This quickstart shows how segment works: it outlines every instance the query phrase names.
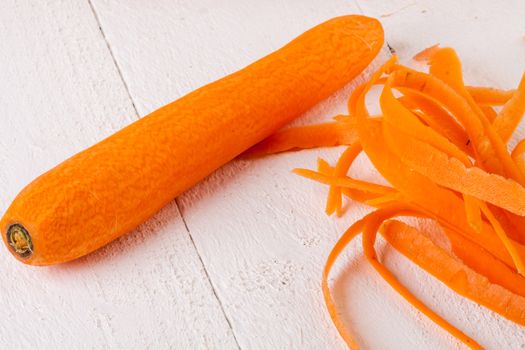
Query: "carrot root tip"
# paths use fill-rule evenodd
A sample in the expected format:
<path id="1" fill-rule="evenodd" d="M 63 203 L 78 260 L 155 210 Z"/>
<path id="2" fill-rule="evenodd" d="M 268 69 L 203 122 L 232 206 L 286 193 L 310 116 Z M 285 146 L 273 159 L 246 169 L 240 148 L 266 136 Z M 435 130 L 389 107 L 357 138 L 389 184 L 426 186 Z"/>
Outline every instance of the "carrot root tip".
<path id="1" fill-rule="evenodd" d="M 23 225 L 19 224 L 13 224 L 8 228 L 7 233 L 7 240 L 13 252 L 17 255 L 22 258 L 26 258 L 30 256 L 33 252 L 33 245 L 31 237 L 29 233 Z"/>

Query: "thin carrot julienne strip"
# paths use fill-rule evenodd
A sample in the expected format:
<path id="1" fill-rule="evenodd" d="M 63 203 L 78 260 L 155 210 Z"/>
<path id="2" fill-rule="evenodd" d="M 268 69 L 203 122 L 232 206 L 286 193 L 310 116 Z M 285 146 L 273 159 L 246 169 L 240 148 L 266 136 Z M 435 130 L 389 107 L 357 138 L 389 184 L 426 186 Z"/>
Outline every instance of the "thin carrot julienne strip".
<path id="1" fill-rule="evenodd" d="M 455 90 L 459 95 L 463 97 L 473 111 L 478 117 L 483 127 L 485 135 L 490 142 L 495 154 L 501 163 L 504 172 L 499 172 L 495 169 L 488 168 L 487 170 L 494 171 L 502 175 L 507 175 L 525 186 L 525 179 L 512 162 L 505 145 L 519 121 L 525 110 L 525 74 L 522 78 L 519 88 L 513 96 L 505 105 L 493 124 L 476 102 L 466 88 L 463 81 L 461 62 L 455 51 L 450 48 L 444 48 L 437 51 L 431 59 L 430 70 L 430 74 L 435 76 L 443 81 Z M 496 159 L 490 159 L 491 165 Z"/>
<path id="2" fill-rule="evenodd" d="M 525 162 L 524 158 L 525 150 L 525 139 L 523 139 L 517 144 L 512 152 L 511 156 L 513 160 L 516 164 L 522 173 L 525 175 Z"/>
<path id="3" fill-rule="evenodd" d="M 516 182 L 495 174 L 488 173 L 477 167 L 466 167 L 463 163 L 430 145 L 415 139 L 409 135 L 391 127 L 384 130 L 387 142 L 404 163 L 410 167 L 439 185 L 470 195 L 521 216 L 525 215 L 525 188 Z"/>
<path id="4" fill-rule="evenodd" d="M 489 121 L 489 122 L 493 123 L 495 120 L 497 116 L 497 113 L 492 107 L 488 106 L 479 105 L 480 110 L 482 111 Z"/>
<path id="5" fill-rule="evenodd" d="M 487 277 L 491 283 L 499 285 L 507 289 L 513 293 L 525 297 L 525 278 L 514 271 L 514 270 L 484 249 L 476 243 L 466 238 L 452 230 L 444 228 L 445 232 L 451 243 L 453 253 L 465 264 L 477 272 Z"/>
<path id="6" fill-rule="evenodd" d="M 356 188 L 341 188 L 341 193 L 345 196 L 355 201 L 362 203 L 367 203 L 367 201 L 375 199 L 384 196 L 380 194 L 367 191 L 355 189 Z M 334 168 L 329 165 L 324 159 L 320 158 L 318 160 L 318 172 L 324 175 L 333 176 Z"/>
<path id="7" fill-rule="evenodd" d="M 503 243 L 509 253 L 510 254 L 518 272 L 525 277 L 525 266 L 521 257 L 514 244 L 510 240 L 503 229 L 498 221 L 494 216 L 488 207 L 483 203 L 481 203 L 480 208 L 483 213 L 487 218 L 493 227 L 495 232 Z"/>
<path id="8" fill-rule="evenodd" d="M 503 90 L 492 88 L 486 87 L 470 86 L 466 86 L 467 90 L 472 97 L 479 105 L 494 106 L 500 106 L 505 104 L 514 94 L 515 90 Z"/>
<path id="9" fill-rule="evenodd" d="M 498 313 L 508 319 L 525 326 L 525 298 L 510 292 L 500 286 L 493 284 L 484 276 L 477 273 L 452 257 L 443 249 L 433 244 L 431 240 L 425 237 L 413 228 L 399 221 L 389 221 L 383 225 L 381 233 L 391 245 L 408 258 L 441 281 L 454 291 Z"/>
<path id="10" fill-rule="evenodd" d="M 446 331 L 468 346 L 473 349 L 482 349 L 482 347 L 470 337 L 466 335 L 428 307 L 416 297 L 377 259 L 377 255 L 375 251 L 374 244 L 376 238 L 377 232 L 384 221 L 395 216 L 418 215 L 418 211 L 410 206 L 400 204 L 377 210 L 365 218 L 365 224 L 363 230 L 363 247 L 364 253 L 367 259 L 388 284 L 389 284 L 407 301 Z"/>
<path id="11" fill-rule="evenodd" d="M 426 74 L 398 65 L 395 56 L 373 74 L 369 81 L 355 89 L 348 102 L 349 115 L 335 118 L 341 124 L 351 122 L 358 134 L 357 143 L 347 149 L 334 167 L 319 159 L 319 172 L 303 169 L 294 169 L 295 173 L 330 186 L 326 212 L 332 213 L 341 209 L 341 194 L 379 209 L 354 224 L 345 233 L 329 255 L 323 274 L 323 293 L 330 315 L 342 337 L 351 349 L 358 349 L 357 343 L 346 330 L 336 311 L 328 284 L 328 276 L 335 261 L 346 245 L 359 233 L 363 232 L 363 250 L 368 260 L 387 282 L 409 302 L 448 332 L 472 348 L 479 349 L 480 345 L 415 298 L 376 257 L 374 244 L 378 229 L 382 227 L 396 242 L 392 244 L 408 257 L 458 293 L 484 305 L 517 323 L 525 324 L 525 299 L 511 293 L 496 283 L 522 296 L 525 283 L 525 248 L 518 233 L 525 223 L 520 215 L 525 215 L 524 160 L 525 140 L 518 145 L 510 155 L 494 121 L 495 113 L 491 106 L 504 104 L 518 106 L 521 100 L 516 98 L 519 88 L 510 99 L 508 91 L 479 87 L 466 87 L 463 82 L 460 63 L 453 49 L 441 49 L 437 47 L 427 52 L 431 74 Z M 464 262 L 460 262 L 406 225 L 394 222 L 383 223 L 392 217 L 402 215 L 433 218 L 442 227 L 450 238 L 453 249 Z M 377 169 L 394 188 L 353 179 L 345 175 L 362 148 Z M 371 118 L 365 104 L 365 97 L 373 85 L 384 85 L 380 100 L 382 113 L 381 118 Z M 518 117 L 515 112 L 506 115 L 514 124 Z M 396 89 L 404 95 L 395 98 L 390 88 Z M 394 227 L 401 233 L 392 232 Z"/>
<path id="12" fill-rule="evenodd" d="M 518 88 L 515 92 L 510 100 L 506 103 L 501 111 L 496 118 L 493 124 L 496 131 L 501 137 L 504 142 L 507 142 L 518 125 L 525 111 L 525 73 L 522 77 Z"/>
<path id="13" fill-rule="evenodd" d="M 379 194 L 386 194 L 396 192 L 393 188 L 381 185 L 353 179 L 348 177 L 336 177 L 324 175 L 318 172 L 307 169 L 296 168 L 292 171 L 296 174 L 302 176 L 306 178 L 311 179 L 324 184 L 346 188 L 351 188 L 360 190 L 367 191 Z"/>
<path id="14" fill-rule="evenodd" d="M 463 200 L 465 204 L 465 209 L 467 217 L 468 224 L 473 228 L 473 230 L 479 233 L 481 231 L 482 225 L 481 209 L 480 208 L 481 204 L 479 199 L 467 194 L 463 194 Z"/>
<path id="15" fill-rule="evenodd" d="M 335 122 L 320 124 L 289 128 L 278 132 L 254 146 L 244 153 L 243 156 L 248 158 L 288 151 L 293 150 L 323 147 L 330 147 L 342 145 L 348 145 L 357 142 L 357 134 L 352 123 L 339 123 Z"/>
<path id="16" fill-rule="evenodd" d="M 339 239 L 332 249 L 326 261 L 322 276 L 322 288 L 324 300 L 330 316 L 339 333 L 347 345 L 352 350 L 358 350 L 360 348 L 357 342 L 351 335 L 338 315 L 336 307 L 328 285 L 328 278 L 332 268 L 337 259 L 344 249 L 351 241 L 354 238 L 361 232 L 364 225 L 364 220 L 362 219 L 353 224 Z"/>
<path id="17" fill-rule="evenodd" d="M 421 110 L 422 113 L 415 112 L 418 117 L 437 132 L 448 138 L 453 143 L 464 152 L 472 156 L 472 148 L 469 141 L 469 138 L 465 131 L 456 121 L 438 102 L 419 91 L 407 88 L 399 87 L 395 88 L 404 94 L 403 99 L 409 101 L 416 107 Z"/>
<path id="18" fill-rule="evenodd" d="M 353 162 L 360 153 L 362 149 L 359 143 L 354 143 L 345 150 L 338 160 L 333 173 L 333 176 L 338 177 L 345 176 L 347 173 Z M 341 192 L 341 188 L 336 186 L 330 186 L 327 202 L 326 213 L 330 215 L 336 212 L 337 216 L 341 216 L 342 212 L 341 207 L 342 203 Z"/>
<path id="19" fill-rule="evenodd" d="M 436 44 L 423 50 L 419 52 L 415 55 L 413 57 L 414 60 L 420 62 L 425 62 L 431 59 L 431 58 L 435 53 L 437 51 L 440 49 L 439 44 Z"/>
<path id="20" fill-rule="evenodd" d="M 464 126 L 474 146 L 476 156 L 481 165 L 485 167 L 489 171 L 507 175 L 507 176 L 525 185 L 525 177 L 518 170 L 507 151 L 506 146 L 501 140 L 484 115 L 480 115 L 474 111 L 466 100 L 445 83 L 433 76 L 407 69 L 401 66 L 397 66 L 394 75 L 396 77 L 394 82 L 393 87 L 401 86 L 415 89 L 431 96 L 445 106 Z"/>
<path id="21" fill-rule="evenodd" d="M 390 76 L 382 91 L 380 98 L 380 103 L 383 113 L 384 119 L 388 124 L 402 129 L 406 133 L 420 140 L 423 140 L 461 161 L 464 165 L 471 165 L 471 162 L 467 154 L 462 151 L 445 137 L 435 131 L 431 128 L 421 123 L 418 118 L 400 103 L 394 96 L 391 89 L 391 84 L 393 76 Z"/>

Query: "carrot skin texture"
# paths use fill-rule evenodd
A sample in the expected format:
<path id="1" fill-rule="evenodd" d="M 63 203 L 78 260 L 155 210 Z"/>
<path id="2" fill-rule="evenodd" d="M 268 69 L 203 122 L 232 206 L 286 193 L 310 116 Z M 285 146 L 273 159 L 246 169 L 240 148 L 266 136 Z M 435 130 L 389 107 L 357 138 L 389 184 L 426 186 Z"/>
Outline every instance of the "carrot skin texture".
<path id="1" fill-rule="evenodd" d="M 15 199 L 0 222 L 0 228 L 4 242 L 9 247 L 6 236 L 8 228 L 15 223 L 23 224 L 31 236 L 34 251 L 28 258 L 21 258 L 9 249 L 22 262 L 33 265 L 47 265 L 65 262 L 86 255 L 137 227 L 174 198 L 247 149 L 271 134 L 346 84 L 361 72 L 377 54 L 383 44 L 383 29 L 377 20 L 362 16 L 342 16 L 330 20 L 307 31 L 282 48 L 237 72 L 201 88 L 163 107 L 86 150 L 79 153 L 39 177 L 25 188 Z"/>

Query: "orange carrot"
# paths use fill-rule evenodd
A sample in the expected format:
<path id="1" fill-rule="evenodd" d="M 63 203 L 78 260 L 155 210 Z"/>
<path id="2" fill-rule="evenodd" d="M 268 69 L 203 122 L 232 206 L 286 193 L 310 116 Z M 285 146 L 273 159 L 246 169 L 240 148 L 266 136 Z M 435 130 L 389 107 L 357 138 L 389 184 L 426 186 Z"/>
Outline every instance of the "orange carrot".
<path id="1" fill-rule="evenodd" d="M 348 347 L 353 350 L 360 348 L 357 342 L 348 331 L 338 315 L 328 284 L 328 278 L 332 268 L 337 259 L 347 245 L 361 232 L 365 222 L 361 220 L 353 224 L 340 238 L 334 246 L 328 257 L 323 270 L 322 279 L 322 289 L 325 303 L 327 307 L 330 316 L 333 321 L 336 328 Z"/>
<path id="2" fill-rule="evenodd" d="M 353 188 L 349 188 L 343 187 L 345 188 L 340 188 L 342 194 L 351 199 L 355 201 L 366 203 L 369 201 L 378 200 L 383 197 L 388 195 L 380 194 L 368 191 L 360 190 Z M 319 173 L 324 175 L 333 176 L 334 168 L 329 165 L 324 159 L 318 158 L 318 169 Z"/>
<path id="3" fill-rule="evenodd" d="M 525 142 L 519 142 L 510 156 L 507 146 L 491 122 L 495 112 L 490 106 L 508 100 L 507 105 L 519 105 L 518 99 L 509 99 L 500 91 L 493 91 L 486 88 L 471 88 L 464 85 L 459 60 L 453 50 L 434 48 L 427 55 L 430 65 L 431 74 L 427 75 L 396 64 L 394 57 L 372 75 L 370 81 L 358 87 L 352 94 L 348 103 L 350 115 L 343 120 L 357 121 L 358 142 L 375 167 L 394 188 L 383 187 L 344 176 L 355 155 L 348 148 L 337 163 L 344 164 L 344 171 L 336 175 L 335 170 L 325 162 L 319 173 L 297 168 L 295 173 L 332 186 L 327 207 L 332 208 L 340 206 L 340 194 L 333 191 L 335 185 L 350 191 L 375 192 L 375 197 L 357 200 L 380 208 L 356 223 L 343 235 L 328 258 L 323 275 L 323 292 L 330 315 L 342 337 L 353 350 L 359 347 L 337 315 L 327 282 L 328 275 L 337 257 L 354 236 L 362 232 L 364 253 L 368 260 L 384 279 L 409 302 L 431 319 L 471 348 L 480 349 L 480 345 L 439 316 L 411 294 L 377 258 L 374 248 L 376 233 L 384 221 L 394 216 L 405 215 L 422 216 L 434 219 L 443 228 L 461 262 L 410 227 L 398 222 L 387 222 L 381 229 L 387 239 L 397 249 L 458 293 L 477 302 L 519 324 L 525 324 L 525 265 L 525 246 L 520 243 L 525 224 L 525 209 L 525 189 L 523 185 Z M 365 105 L 365 97 L 372 85 L 384 85 L 380 99 L 381 117 L 371 117 Z M 392 87 L 402 93 L 402 97 L 393 97 Z M 519 118 L 515 112 L 510 119 Z M 457 142 L 462 138 L 465 145 Z"/>
<path id="4" fill-rule="evenodd" d="M 436 45 L 431 46 L 416 54 L 413 58 L 415 61 L 424 62 L 428 61 L 435 53 L 437 51 L 440 49 L 439 44 L 434 44 Z"/>
<path id="5" fill-rule="evenodd" d="M 514 94 L 516 90 L 503 90 L 485 87 L 467 86 L 466 88 L 469 93 L 476 102 L 481 105 L 494 106 L 500 106 L 505 104 Z"/>
<path id="6" fill-rule="evenodd" d="M 494 122 L 497 116 L 497 113 L 492 107 L 488 106 L 479 105 L 480 110 L 482 111 L 488 120 L 489 121 L 492 123 Z"/>
<path id="7" fill-rule="evenodd" d="M 377 232 L 384 221 L 394 216 L 407 215 L 414 215 L 414 210 L 410 206 L 402 205 L 395 205 L 377 211 L 364 218 L 366 221 L 363 230 L 363 249 L 366 257 L 373 267 L 378 271 L 385 281 L 391 285 L 395 290 L 420 311 L 445 330 L 462 342 L 474 349 L 482 349 L 482 347 L 472 339 L 459 330 L 429 308 L 417 298 L 403 285 L 398 280 L 387 268 L 378 261 L 374 247 L 374 243 Z M 417 251 L 416 256 L 424 251 L 419 246 L 410 246 L 410 239 L 405 246 L 412 252 Z M 401 251 L 399 246 L 395 248 Z"/>
<path id="8" fill-rule="evenodd" d="M 472 229 L 477 232 L 480 232 L 482 227 L 481 206 L 481 201 L 473 196 L 463 193 L 462 197 L 465 205 L 465 209 L 467 221 Z"/>
<path id="9" fill-rule="evenodd" d="M 359 154 L 362 149 L 359 143 L 355 143 L 346 149 L 347 150 L 342 154 L 337 163 L 332 174 L 337 177 L 345 176 L 350 168 L 353 162 Z M 336 212 L 339 217 L 342 213 L 341 208 L 342 204 L 341 199 L 341 187 L 331 186 L 329 192 L 326 209 L 326 213 L 330 215 L 335 212 Z"/>
<path id="10" fill-rule="evenodd" d="M 386 124 L 403 130 L 403 132 L 419 140 L 423 140 L 433 146 L 447 153 L 448 155 L 456 158 L 466 165 L 470 165 L 471 162 L 466 154 L 454 144 L 450 142 L 447 138 L 436 132 L 430 127 L 423 125 L 416 116 L 403 106 L 394 96 L 390 87 L 391 79 L 389 78 L 382 91 L 380 102 Z"/>
<path id="11" fill-rule="evenodd" d="M 395 88 L 403 94 L 401 101 L 400 102 L 408 100 L 414 108 L 420 109 L 422 113 L 416 113 L 420 119 L 433 129 L 448 139 L 464 152 L 472 156 L 472 147 L 470 146 L 469 137 L 463 129 L 449 113 L 444 109 L 434 100 L 427 95 L 423 94 L 418 91 L 400 87 Z"/>
<path id="12" fill-rule="evenodd" d="M 430 240 L 419 233 L 414 229 L 398 221 L 390 221 L 383 226 L 382 232 L 389 243 L 393 245 L 396 249 L 458 293 L 498 313 L 508 319 L 525 326 L 525 298 L 510 292 L 500 286 L 493 284 L 485 277 L 475 272 L 452 257 L 444 250 L 434 245 Z"/>
<path id="13" fill-rule="evenodd" d="M 244 157 L 255 157 L 287 151 L 323 147 L 330 147 L 342 145 L 349 145 L 357 141 L 357 133 L 354 126 L 349 122 L 344 123 L 327 123 L 323 124 L 289 128 L 278 132 L 252 147 L 243 154 Z"/>
<path id="14" fill-rule="evenodd" d="M 499 134 L 503 141 L 507 142 L 518 125 L 525 111 L 525 73 L 521 79 L 518 89 L 515 92 L 510 100 L 506 103 L 494 122 L 494 128 Z"/>
<path id="15" fill-rule="evenodd" d="M 498 259 L 474 242 L 451 230 L 445 229 L 447 235 L 450 240 L 454 254 L 458 256 L 465 264 L 477 272 L 487 277 L 492 283 L 497 284 L 505 288 L 514 293 L 525 297 L 525 277 L 518 274 Z"/>
<path id="16" fill-rule="evenodd" d="M 525 175 L 525 161 L 524 157 L 525 151 L 525 139 L 522 139 L 516 146 L 512 152 L 511 156 L 514 161 L 522 173 Z"/>
<path id="17" fill-rule="evenodd" d="M 501 139 L 498 134 L 477 106 L 478 112 L 472 109 L 471 104 L 444 82 L 431 75 L 406 69 L 398 66 L 395 72 L 393 87 L 399 86 L 408 87 L 429 95 L 440 102 L 444 106 L 462 123 L 474 147 L 476 157 L 481 166 L 488 171 L 508 176 L 522 184 L 525 184 L 525 178 L 519 171 L 506 150 L 506 146 Z"/>
<path id="18" fill-rule="evenodd" d="M 87 254 L 138 226 L 175 197 L 233 158 L 270 135 L 351 80 L 366 67 L 383 45 L 383 29 L 377 20 L 361 16 L 344 16 L 332 19 L 306 32 L 279 50 L 239 71 L 199 89 L 156 111 L 92 147 L 74 156 L 35 180 L 18 195 L 0 222 L 0 228 L 4 241 L 13 255 L 24 263 L 38 265 L 61 263 Z"/>
<path id="19" fill-rule="evenodd" d="M 369 183 L 364 181 L 358 180 L 353 179 L 349 177 L 337 177 L 324 175 L 320 173 L 306 169 L 297 168 L 292 171 L 296 174 L 319 182 L 333 186 L 338 186 L 338 187 L 355 189 L 363 191 L 366 191 L 383 195 L 395 193 L 395 190 L 389 187 L 377 184 Z"/>
<path id="20" fill-rule="evenodd" d="M 399 155 L 403 163 L 440 185 L 496 205 L 518 215 L 525 215 L 525 188 L 516 182 L 497 175 L 488 173 L 476 167 L 467 167 L 460 161 L 428 144 L 416 139 L 394 127 L 384 129 L 387 142 L 394 152 Z"/>

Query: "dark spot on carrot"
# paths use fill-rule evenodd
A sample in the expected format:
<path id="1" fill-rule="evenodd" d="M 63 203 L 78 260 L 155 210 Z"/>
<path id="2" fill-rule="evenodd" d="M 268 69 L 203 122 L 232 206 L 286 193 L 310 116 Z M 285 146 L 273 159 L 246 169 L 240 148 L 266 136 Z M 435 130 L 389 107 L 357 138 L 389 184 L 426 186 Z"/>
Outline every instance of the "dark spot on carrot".
<path id="1" fill-rule="evenodd" d="M 20 224 L 13 224 L 8 228 L 7 233 L 7 240 L 14 253 L 23 258 L 29 257 L 33 252 L 33 246 L 30 234 L 28 232 L 25 227 Z"/>
<path id="2" fill-rule="evenodd" d="M 394 55 L 396 54 L 396 50 L 389 44 L 387 42 L 387 46 L 391 54 Z"/>

